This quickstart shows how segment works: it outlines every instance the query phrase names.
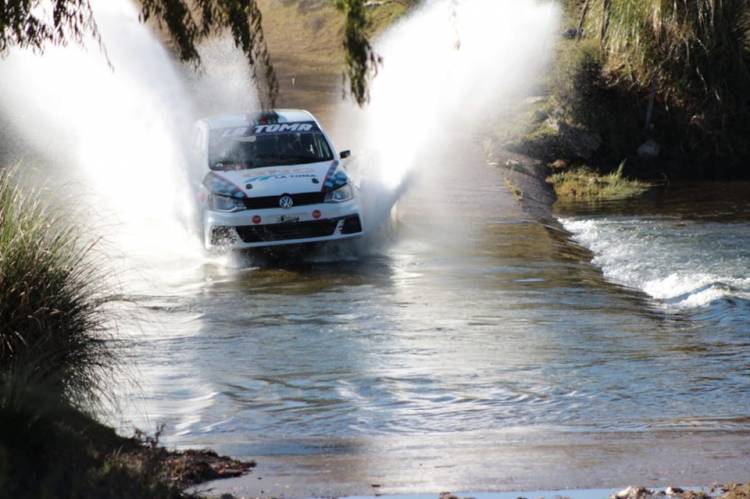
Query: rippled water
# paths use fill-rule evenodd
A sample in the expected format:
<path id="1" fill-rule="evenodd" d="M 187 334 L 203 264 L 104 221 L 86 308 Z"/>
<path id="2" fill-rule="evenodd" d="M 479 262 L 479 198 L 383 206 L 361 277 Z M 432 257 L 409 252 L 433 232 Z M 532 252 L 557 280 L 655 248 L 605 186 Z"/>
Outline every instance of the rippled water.
<path id="1" fill-rule="evenodd" d="M 501 186 L 500 174 L 479 163 L 469 169 L 473 182 L 447 172 L 439 181 L 446 188 L 416 190 L 400 203 L 393 231 L 365 250 L 348 248 L 345 258 L 328 254 L 298 262 L 236 263 L 237 269 L 207 264 L 195 270 L 192 281 L 134 299 L 149 310 L 149 323 L 128 350 L 140 372 L 141 391 L 131 394 L 130 422 L 166 422 L 168 440 L 177 444 L 204 443 L 242 454 L 300 452 L 299 441 L 306 438 L 331 439 L 365 436 L 458 434 L 507 430 L 591 431 L 677 429 L 747 429 L 750 422 L 750 339 L 744 290 L 692 306 L 689 296 L 702 296 L 706 275 L 715 276 L 709 285 L 718 288 L 746 273 L 748 226 L 744 211 L 691 201 L 675 212 L 671 203 L 684 201 L 680 190 L 639 204 L 637 213 L 625 204 L 593 217 L 580 209 L 563 211 L 562 222 L 593 254 L 571 241 L 562 227 L 539 223 L 526 216 Z M 677 290 L 665 297 L 641 292 L 671 279 L 694 280 L 694 291 Z M 700 186 L 722 198 L 723 188 Z"/>
<path id="2" fill-rule="evenodd" d="M 653 194 L 637 203 L 614 204 L 589 214 L 561 218 L 562 225 L 574 235 L 574 239 L 594 252 L 593 263 L 601 268 L 608 279 L 619 284 L 641 290 L 654 299 L 655 304 L 666 311 L 679 312 L 718 322 L 717 326 L 733 329 L 745 329 L 750 319 L 750 217 L 750 187 L 746 184 L 705 184 L 672 187 L 666 191 Z"/>
<path id="3" fill-rule="evenodd" d="M 133 147 L 114 157 L 98 138 L 127 138 L 166 154 L 165 142 L 179 153 L 181 146 L 141 125 L 159 125 L 175 106 L 114 106 L 114 116 L 103 103 L 150 103 L 140 97 L 160 90 L 136 53 L 126 51 L 118 74 L 136 74 L 141 85 L 114 85 L 118 77 L 101 71 L 100 99 L 94 102 L 82 86 L 76 95 L 88 118 L 68 148 L 84 156 L 101 188 L 90 210 L 90 230 L 105 237 L 101 247 L 116 270 L 121 299 L 113 305 L 118 318 L 114 343 L 123 361 L 122 385 L 115 391 L 120 404 L 106 416 L 125 431 L 164 424 L 163 440 L 177 446 L 204 445 L 241 457 L 359 455 L 368 463 L 332 479 L 366 482 L 370 455 L 413 463 L 403 468 L 404 483 L 415 481 L 416 458 L 438 455 L 430 480 L 457 455 L 463 455 L 465 484 L 480 475 L 494 477 L 481 460 L 520 435 L 521 447 L 504 458 L 506 464 L 522 458 L 529 434 L 543 444 L 539 456 L 557 446 L 565 463 L 572 445 L 598 449 L 613 463 L 633 447 L 609 439 L 616 432 L 637 433 L 645 444 L 672 429 L 679 438 L 699 430 L 750 430 L 750 277 L 750 187 L 740 184 L 672 187 L 634 201 L 600 206 L 558 206 L 559 221 L 539 221 L 525 212 L 507 187 L 503 172 L 488 166 L 467 118 L 459 125 L 436 104 L 447 94 L 483 107 L 474 80 L 426 73 L 432 81 L 453 83 L 424 96 L 401 93 L 410 75 L 397 73 L 385 88 L 405 99 L 377 105 L 385 124 L 400 119 L 401 109 L 418 98 L 434 122 L 417 147 L 400 128 L 374 142 L 375 149 L 391 145 L 384 166 L 408 168 L 409 188 L 383 230 L 360 242 L 270 260 L 251 255 L 204 255 L 198 242 L 179 223 L 191 209 L 162 195 L 181 183 L 169 178 L 143 183 L 153 165 L 177 165 L 166 156 L 151 158 L 148 147 Z M 57 130 L 48 120 L 28 118 L 29 144 Z M 53 70 L 22 59 L 13 74 L 18 77 Z M 164 53 L 151 51 L 166 80 L 176 79 Z M 60 99 L 53 93 L 32 98 L 50 113 Z M 566 472 L 586 481 L 589 456 Z M 400 189 L 379 200 L 385 218 Z M 22 100 L 6 92 L 5 106 L 15 109 Z M 530 1 L 507 6 L 534 15 Z M 517 15 L 501 17 L 511 36 Z M 123 207 L 124 220 L 110 214 L 111 204 Z M 411 146 L 408 166 L 394 161 Z M 143 32 L 138 39 L 149 48 L 156 42 Z M 463 54 L 470 53 L 472 36 L 463 38 Z M 479 75 L 488 65 L 469 58 Z M 118 175 L 98 175 L 105 163 Z M 61 67 L 79 59 L 61 54 Z M 529 473 L 526 463 L 507 473 Z M 700 444 L 724 452 L 724 443 Z M 29 92 L 25 85 L 9 85 L 18 92 Z M 112 25 L 127 29 L 113 13 Z M 438 481 L 419 482 L 426 491 Z M 99 67 L 84 59 L 80 68 Z M 412 68 L 409 58 L 396 68 Z M 555 12 L 543 10 L 550 24 Z"/>

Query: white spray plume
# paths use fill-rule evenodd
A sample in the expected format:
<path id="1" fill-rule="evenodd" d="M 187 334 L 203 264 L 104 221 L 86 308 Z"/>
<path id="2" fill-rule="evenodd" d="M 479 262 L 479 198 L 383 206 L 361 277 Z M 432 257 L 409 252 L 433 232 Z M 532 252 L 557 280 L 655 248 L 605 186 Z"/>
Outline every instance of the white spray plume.
<path id="1" fill-rule="evenodd" d="M 402 191 L 406 178 L 417 170 L 426 147 L 445 146 L 457 132 L 478 132 L 491 121 L 498 106 L 527 95 L 532 81 L 547 64 L 558 26 L 559 10 L 554 3 L 529 0 L 428 0 L 414 12 L 387 31 L 375 45 L 376 52 L 383 56 L 384 64 L 372 83 L 370 103 L 362 110 L 343 105 L 337 118 L 358 134 L 349 139 L 360 156 L 359 164 L 364 165 L 362 174 L 367 180 L 363 187 L 366 206 L 366 222 L 370 229 L 382 222 Z"/>
<path id="2" fill-rule="evenodd" d="M 130 0 L 94 1 L 94 12 L 106 51 L 106 58 L 94 40 L 85 41 L 84 46 L 48 47 L 42 55 L 26 50 L 13 50 L 5 60 L 0 61 L 0 108 L 29 145 L 66 170 L 56 179 L 73 185 L 82 206 L 92 217 L 86 222 L 105 230 L 103 245 L 127 256 L 124 267 L 136 268 L 158 267 L 166 262 L 184 269 L 184 258 L 191 259 L 198 266 L 204 257 L 199 240 L 190 226 L 195 219 L 189 174 L 191 128 L 198 108 L 203 112 L 217 112 L 231 102 L 245 111 L 254 106 L 256 99 L 245 73 L 219 79 L 212 76 L 224 61 L 215 55 L 232 56 L 220 41 L 204 49 L 207 64 L 203 73 L 185 78 L 186 69 L 178 67 L 149 29 L 138 20 L 137 11 Z M 213 97 L 196 104 L 195 96 Z"/>

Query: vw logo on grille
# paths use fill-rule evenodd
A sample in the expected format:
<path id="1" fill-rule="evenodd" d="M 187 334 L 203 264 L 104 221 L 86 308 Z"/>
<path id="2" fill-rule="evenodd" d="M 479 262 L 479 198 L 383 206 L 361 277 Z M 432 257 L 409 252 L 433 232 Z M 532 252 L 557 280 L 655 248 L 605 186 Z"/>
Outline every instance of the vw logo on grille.
<path id="1" fill-rule="evenodd" d="M 279 205 L 281 208 L 288 209 L 292 208 L 294 204 L 294 202 L 291 196 L 287 195 L 284 195 L 280 197 L 279 201 Z"/>

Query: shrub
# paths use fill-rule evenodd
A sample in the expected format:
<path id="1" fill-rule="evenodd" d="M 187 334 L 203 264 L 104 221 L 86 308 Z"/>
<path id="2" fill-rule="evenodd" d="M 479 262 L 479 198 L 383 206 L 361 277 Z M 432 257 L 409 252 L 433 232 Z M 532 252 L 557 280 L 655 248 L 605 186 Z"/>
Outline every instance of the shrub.
<path id="1" fill-rule="evenodd" d="M 604 70 L 620 87 L 630 87 L 647 96 L 653 89 L 664 113 L 668 113 L 659 132 L 666 133 L 666 139 L 680 155 L 693 157 L 697 154 L 705 158 L 746 156 L 750 153 L 746 141 L 750 126 L 750 75 L 749 26 L 750 6 L 747 0 L 601 0 L 592 2 L 587 32 L 598 36 L 605 57 Z"/>

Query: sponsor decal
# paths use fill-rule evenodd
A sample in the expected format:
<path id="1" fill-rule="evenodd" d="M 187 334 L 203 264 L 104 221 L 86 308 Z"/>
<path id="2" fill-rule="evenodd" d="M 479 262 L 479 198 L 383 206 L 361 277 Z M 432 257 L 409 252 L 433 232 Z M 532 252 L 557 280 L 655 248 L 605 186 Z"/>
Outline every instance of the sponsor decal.
<path id="1" fill-rule="evenodd" d="M 267 175 L 252 177 L 245 180 L 245 181 L 250 183 L 255 182 L 263 182 L 271 180 L 291 179 L 308 178 L 313 178 L 316 176 L 312 174 L 291 174 L 287 175 Z"/>
<path id="2" fill-rule="evenodd" d="M 311 174 L 315 172 L 315 169 L 308 167 L 294 167 L 290 168 L 267 168 L 256 172 L 255 175 L 243 179 L 243 181 L 248 182 L 252 179 L 261 176 L 274 176 L 278 175 L 301 174 Z"/>
<path id="3" fill-rule="evenodd" d="M 315 122 L 296 122 L 294 123 L 284 123 L 262 124 L 252 125 L 249 127 L 233 127 L 222 129 L 221 136 L 225 138 L 230 138 L 241 139 L 245 138 L 252 141 L 256 135 L 264 135 L 297 132 L 303 132 L 320 131 Z"/>
<path id="4" fill-rule="evenodd" d="M 292 123 L 272 124 L 256 125 L 254 129 L 254 134 L 256 135 L 263 134 L 293 132 L 309 132 L 317 128 L 314 123 L 308 122 L 302 123 Z"/>
<path id="5" fill-rule="evenodd" d="M 348 182 L 348 177 L 346 173 L 342 170 L 338 170 L 335 168 L 339 165 L 335 163 L 328 172 L 325 179 L 323 186 L 323 191 L 330 191 L 335 190 L 347 184 Z"/>
<path id="6" fill-rule="evenodd" d="M 263 182 L 271 180 L 292 179 L 302 179 L 309 178 L 316 179 L 315 170 L 308 167 L 300 167 L 296 168 L 272 168 L 259 171 L 254 176 L 243 178 L 243 183 Z"/>

